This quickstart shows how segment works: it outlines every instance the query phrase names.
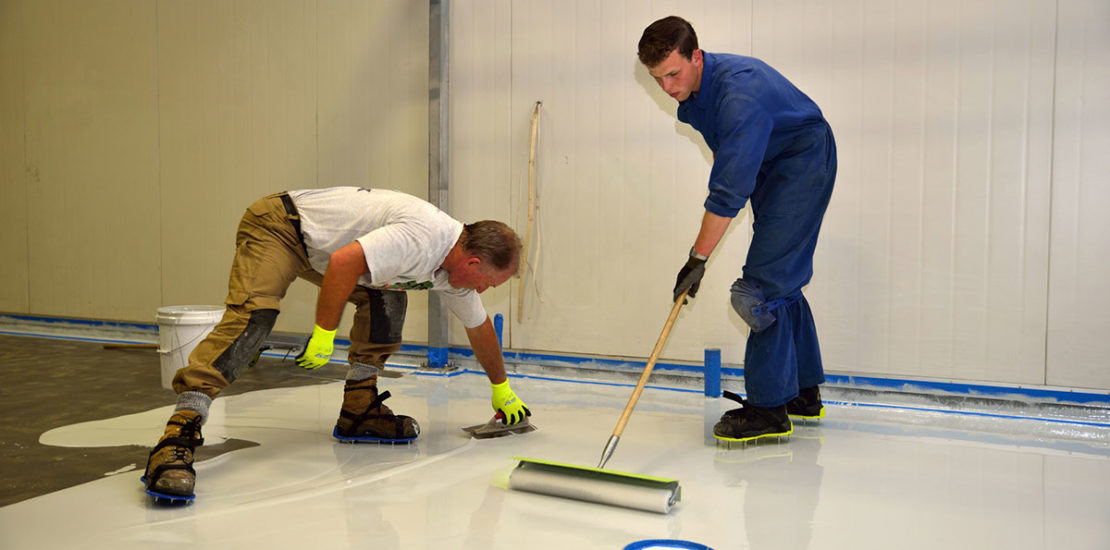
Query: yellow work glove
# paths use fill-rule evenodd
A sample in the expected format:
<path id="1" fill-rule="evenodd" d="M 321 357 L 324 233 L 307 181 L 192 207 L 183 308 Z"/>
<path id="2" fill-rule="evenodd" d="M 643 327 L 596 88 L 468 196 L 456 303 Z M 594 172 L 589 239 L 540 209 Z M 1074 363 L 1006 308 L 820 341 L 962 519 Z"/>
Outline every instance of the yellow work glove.
<path id="1" fill-rule="evenodd" d="M 336 330 L 326 330 L 315 324 L 312 335 L 306 345 L 304 349 L 295 359 L 297 365 L 309 370 L 313 370 L 321 367 L 327 364 L 334 349 L 334 339 L 336 335 Z"/>
<path id="2" fill-rule="evenodd" d="M 510 387 L 507 380 L 499 384 L 491 384 L 492 390 L 492 396 L 491 400 L 493 409 L 502 415 L 505 424 L 512 425 L 522 421 L 531 414 L 527 406 L 518 398 Z"/>

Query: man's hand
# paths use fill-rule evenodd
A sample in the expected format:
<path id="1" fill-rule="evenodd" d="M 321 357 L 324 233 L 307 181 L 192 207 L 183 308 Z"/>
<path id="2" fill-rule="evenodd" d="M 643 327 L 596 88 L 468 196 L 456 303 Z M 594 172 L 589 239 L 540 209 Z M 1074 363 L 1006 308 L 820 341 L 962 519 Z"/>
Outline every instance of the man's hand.
<path id="1" fill-rule="evenodd" d="M 706 258 L 699 258 L 694 256 L 692 250 L 691 255 L 679 272 L 676 279 L 676 284 L 673 291 L 672 301 L 677 301 L 682 292 L 689 289 L 687 297 L 691 298 L 695 297 L 697 291 L 705 271 Z"/>
<path id="2" fill-rule="evenodd" d="M 295 359 L 297 365 L 309 370 L 313 370 L 322 367 L 328 363 L 334 350 L 334 339 L 336 334 L 336 330 L 326 330 L 315 324 L 313 332 L 303 351 Z"/>
<path id="3" fill-rule="evenodd" d="M 492 390 L 492 396 L 491 400 L 493 409 L 502 415 L 506 424 L 511 425 L 518 423 L 522 421 L 531 414 L 529 409 L 515 394 L 509 386 L 508 380 L 499 384 L 491 384 Z"/>

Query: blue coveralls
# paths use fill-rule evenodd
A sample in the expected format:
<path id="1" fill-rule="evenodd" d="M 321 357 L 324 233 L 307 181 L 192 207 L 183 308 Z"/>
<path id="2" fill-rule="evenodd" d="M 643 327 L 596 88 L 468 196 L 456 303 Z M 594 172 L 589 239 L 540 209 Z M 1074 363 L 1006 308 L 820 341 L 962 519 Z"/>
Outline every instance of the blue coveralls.
<path id="1" fill-rule="evenodd" d="M 785 297 L 798 297 L 797 301 L 774 310 L 777 321 L 762 331 L 749 334 L 744 363 L 747 398 L 752 405 L 763 407 L 781 406 L 797 396 L 799 390 L 825 382 L 814 319 L 801 290 L 811 279 L 813 256 L 820 226 L 832 192 L 837 167 L 834 137 L 818 106 L 777 71 L 756 58 L 705 52 L 700 89 L 679 105 L 678 118 L 699 131 L 714 154 L 705 209 L 713 214 L 733 218 L 750 198 L 754 223 L 753 237 L 743 270 L 743 279 L 760 283 L 767 301 Z"/>

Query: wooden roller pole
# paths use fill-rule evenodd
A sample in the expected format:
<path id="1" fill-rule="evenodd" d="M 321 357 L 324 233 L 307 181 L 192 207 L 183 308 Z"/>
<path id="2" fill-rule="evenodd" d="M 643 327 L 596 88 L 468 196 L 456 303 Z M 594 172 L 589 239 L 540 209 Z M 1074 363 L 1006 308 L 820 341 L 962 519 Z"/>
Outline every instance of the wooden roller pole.
<path id="1" fill-rule="evenodd" d="M 649 359 L 629 400 L 604 450 L 598 468 L 602 468 L 612 454 L 642 392 L 673 326 L 689 291 L 687 290 L 682 293 L 675 302 L 663 329 L 656 343 Z"/>

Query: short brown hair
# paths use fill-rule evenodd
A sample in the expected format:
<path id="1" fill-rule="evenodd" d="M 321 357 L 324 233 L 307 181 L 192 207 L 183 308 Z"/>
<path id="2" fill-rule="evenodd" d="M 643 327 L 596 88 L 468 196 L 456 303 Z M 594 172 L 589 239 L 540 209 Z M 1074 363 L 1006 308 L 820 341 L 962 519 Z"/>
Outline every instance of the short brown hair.
<path id="1" fill-rule="evenodd" d="M 519 257 L 522 246 L 521 242 L 515 231 L 502 222 L 491 220 L 484 220 L 465 225 L 460 240 L 460 244 L 465 252 L 476 256 L 484 262 L 489 264 L 499 271 L 512 268 L 514 275 L 519 267 Z"/>
<path id="2" fill-rule="evenodd" d="M 669 56 L 671 52 L 676 50 L 688 60 L 692 58 L 693 51 L 698 49 L 697 36 L 691 24 L 683 18 L 676 16 L 669 16 L 654 22 L 645 29 L 638 44 L 638 56 L 641 62 L 649 68 L 656 66 Z"/>

